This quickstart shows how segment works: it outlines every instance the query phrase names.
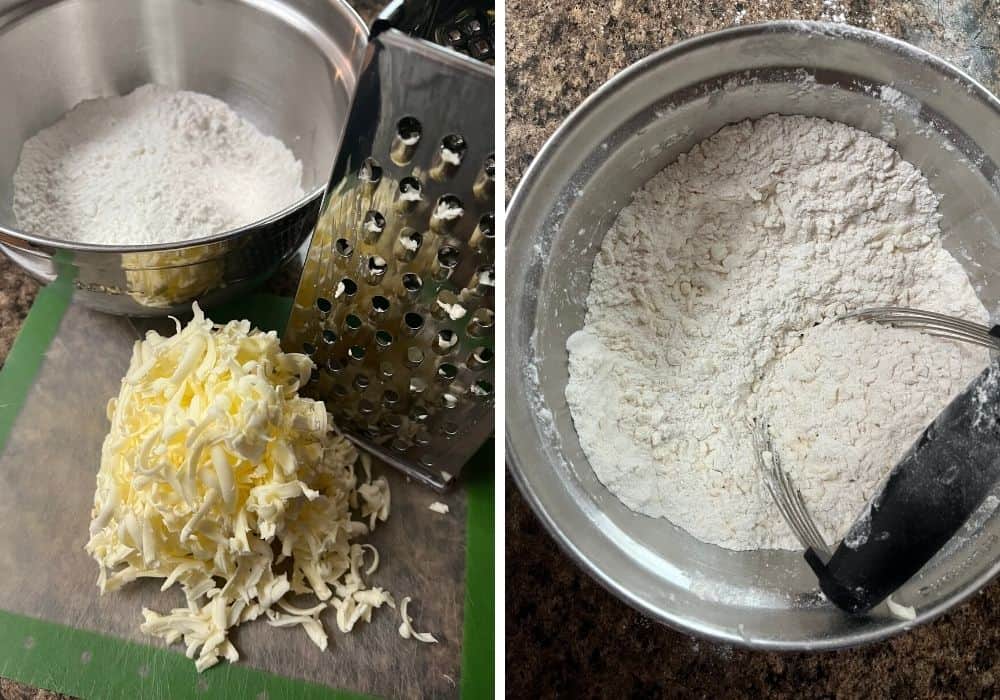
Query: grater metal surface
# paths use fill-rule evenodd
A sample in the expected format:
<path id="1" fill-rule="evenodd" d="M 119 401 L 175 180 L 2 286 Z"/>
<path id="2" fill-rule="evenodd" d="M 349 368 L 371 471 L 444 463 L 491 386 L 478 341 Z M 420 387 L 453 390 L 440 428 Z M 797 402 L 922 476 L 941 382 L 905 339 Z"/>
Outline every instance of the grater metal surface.
<path id="1" fill-rule="evenodd" d="M 359 446 L 433 488 L 444 489 L 491 433 L 494 425 L 494 73 L 489 65 L 390 27 L 373 35 L 339 154 L 305 264 L 284 341 L 285 349 L 310 354 L 318 367 L 304 393 L 324 400 L 337 425 Z"/>

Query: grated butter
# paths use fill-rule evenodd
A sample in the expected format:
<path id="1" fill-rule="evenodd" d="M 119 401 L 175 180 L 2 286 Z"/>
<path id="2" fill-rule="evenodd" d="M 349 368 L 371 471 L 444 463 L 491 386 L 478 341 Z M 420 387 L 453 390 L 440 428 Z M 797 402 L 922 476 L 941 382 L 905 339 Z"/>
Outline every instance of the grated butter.
<path id="1" fill-rule="evenodd" d="M 369 622 L 375 609 L 396 604 L 389 593 L 363 580 L 378 568 L 378 553 L 372 545 L 355 543 L 389 517 L 390 493 L 385 478 L 371 478 L 370 465 L 365 461 L 366 480 L 360 482 L 353 469 L 358 454 L 348 441 L 331 430 L 324 404 L 297 395 L 313 369 L 307 356 L 282 352 L 276 334 L 252 330 L 247 320 L 215 326 L 195 304 L 193 321 L 168 339 L 152 331 L 136 345 L 118 397 L 109 402 L 110 431 L 103 444 L 87 551 L 99 564 L 99 590 L 106 593 L 144 576 L 164 579 L 162 591 L 179 584 L 188 604 L 164 614 L 144 608 L 142 630 L 172 643 L 182 640 L 200 672 L 224 658 L 235 662 L 240 655 L 227 638 L 232 627 L 262 617 L 272 627 L 300 626 L 321 650 L 329 643 L 319 615 L 329 606 L 335 610 L 338 629 L 347 633 L 360 621 Z M 297 608 L 284 599 L 295 594 L 314 594 L 320 602 L 310 608 Z M 366 568 L 365 552 L 372 553 Z"/>

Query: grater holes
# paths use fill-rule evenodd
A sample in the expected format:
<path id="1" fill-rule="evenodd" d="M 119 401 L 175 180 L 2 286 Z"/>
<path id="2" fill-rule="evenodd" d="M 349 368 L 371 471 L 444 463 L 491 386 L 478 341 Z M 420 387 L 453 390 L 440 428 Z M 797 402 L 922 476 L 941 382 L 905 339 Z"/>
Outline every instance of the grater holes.
<path id="1" fill-rule="evenodd" d="M 455 409 L 460 403 L 458 396 L 450 392 L 444 392 L 440 398 L 440 405 L 447 410 Z"/>
<path id="2" fill-rule="evenodd" d="M 466 140 L 459 134 L 449 134 L 442 138 L 439 148 L 429 172 L 432 178 L 439 181 L 450 178 L 455 174 L 465 157 L 468 147 Z"/>
<path id="3" fill-rule="evenodd" d="M 429 419 L 429 414 L 424 406 L 416 403 L 411 409 L 409 415 L 409 419 L 417 423 L 424 423 Z"/>
<path id="4" fill-rule="evenodd" d="M 461 199 L 457 196 L 453 194 L 445 194 L 438 199 L 430 220 L 430 226 L 432 230 L 439 232 L 450 232 L 461 219 L 464 214 L 464 205 Z"/>
<path id="5" fill-rule="evenodd" d="M 481 21 L 478 18 L 474 17 L 468 20 L 462 27 L 462 32 L 471 37 L 477 36 L 483 34 L 483 26 Z"/>
<path id="6" fill-rule="evenodd" d="M 357 294 L 358 286 L 356 282 L 348 277 L 344 277 L 338 284 L 334 294 L 335 299 L 342 296 L 349 301 L 351 299 Z"/>
<path id="7" fill-rule="evenodd" d="M 421 430 L 415 434 L 414 439 L 415 444 L 422 447 L 430 444 L 431 440 L 431 436 L 425 431 Z"/>
<path id="8" fill-rule="evenodd" d="M 401 438 L 397 437 L 391 442 L 391 446 L 394 451 L 401 453 L 405 453 L 409 448 L 408 443 Z"/>
<path id="9" fill-rule="evenodd" d="M 397 125 L 397 135 L 403 140 L 413 144 L 418 142 L 422 134 L 422 126 L 418 119 L 411 116 L 407 116 L 400 119 Z"/>
<path id="10" fill-rule="evenodd" d="M 316 301 L 316 306 L 320 315 L 325 318 L 331 313 L 333 307 L 332 302 L 324 297 L 318 297 Z"/>
<path id="11" fill-rule="evenodd" d="M 442 363 L 438 368 L 436 374 L 438 380 L 446 384 L 450 384 L 458 376 L 458 367 L 450 363 Z"/>
<path id="12" fill-rule="evenodd" d="M 481 346 L 473 350 L 466 363 L 469 368 L 473 370 L 480 370 L 490 365 L 493 361 L 494 353 L 489 347 Z"/>
<path id="13" fill-rule="evenodd" d="M 480 219 L 472 235 L 469 240 L 470 247 L 481 253 L 491 253 L 494 247 L 495 233 L 495 220 L 493 214 L 484 214 Z"/>
<path id="14" fill-rule="evenodd" d="M 423 196 L 421 182 L 414 177 L 409 176 L 400 180 L 397 196 L 397 208 L 404 213 L 412 211 L 422 200 Z"/>
<path id="15" fill-rule="evenodd" d="M 424 319 L 421 314 L 411 311 L 404 314 L 403 318 L 404 332 L 410 336 L 415 336 L 421 331 L 424 325 Z"/>
<path id="16" fill-rule="evenodd" d="M 339 383 L 332 386 L 331 391 L 335 396 L 342 399 L 347 397 L 350 394 L 346 387 Z"/>
<path id="17" fill-rule="evenodd" d="M 326 364 L 325 369 L 332 374 L 337 375 L 341 374 L 347 366 L 343 359 L 330 357 Z"/>
<path id="18" fill-rule="evenodd" d="M 491 334 L 494 323 L 494 314 L 492 310 L 485 308 L 480 308 L 474 314 L 467 327 L 467 334 L 474 337 L 483 337 Z"/>
<path id="19" fill-rule="evenodd" d="M 385 218 L 380 212 L 373 210 L 369 210 L 365 216 L 362 225 L 362 239 L 367 243 L 373 243 L 377 242 L 387 226 Z"/>
<path id="20" fill-rule="evenodd" d="M 495 271 L 493 265 L 488 265 L 477 268 L 476 275 L 476 290 L 482 294 L 485 294 L 493 290 L 495 286 Z"/>
<path id="21" fill-rule="evenodd" d="M 435 258 L 435 266 L 434 275 L 435 279 L 443 281 L 449 278 L 457 267 L 460 260 L 460 254 L 458 249 L 454 246 L 447 244 L 440 247 Z"/>
<path id="22" fill-rule="evenodd" d="M 406 116 L 397 121 L 396 133 L 390 151 L 390 156 L 394 163 L 401 166 L 408 164 L 412 159 L 422 136 L 422 125 L 415 117 Z"/>
<path id="23" fill-rule="evenodd" d="M 459 433 L 459 427 L 457 423 L 450 421 L 444 421 L 441 426 L 441 433 L 448 439 L 454 438 Z"/>
<path id="24" fill-rule="evenodd" d="M 412 369 L 420 366 L 424 359 L 424 354 L 422 350 L 416 346 L 407 347 L 405 362 L 408 367 Z"/>
<path id="25" fill-rule="evenodd" d="M 495 193 L 495 159 L 493 154 L 489 154 L 484 161 L 482 166 L 476 177 L 473 186 L 473 193 L 476 199 L 481 202 L 487 203 L 492 201 Z"/>
<path id="26" fill-rule="evenodd" d="M 338 238 L 334 244 L 334 249 L 337 255 L 345 259 L 349 259 L 352 255 L 354 251 L 354 246 L 347 238 Z"/>
<path id="27" fill-rule="evenodd" d="M 492 307 L 494 290 L 478 297 L 471 287 L 477 268 L 493 261 L 501 252 L 495 238 L 496 223 L 484 217 L 494 212 L 499 192 L 486 204 L 474 188 L 476 177 L 497 165 L 489 156 L 495 150 L 478 126 L 466 121 L 472 114 L 451 118 L 444 115 L 437 123 L 415 103 L 385 99 L 379 138 L 361 143 L 352 159 L 346 152 L 335 169 L 344 182 L 330 182 L 330 190 L 345 195 L 329 199 L 307 262 L 311 266 L 303 281 L 289 337 L 294 352 L 304 339 L 316 344 L 319 386 L 311 395 L 328 398 L 338 426 L 355 436 L 369 435 L 400 461 L 415 465 L 423 457 L 436 478 L 441 469 L 452 471 L 467 457 L 472 441 L 487 430 L 491 404 L 476 399 L 471 388 L 478 378 L 494 382 L 495 358 L 476 372 L 466 363 L 478 347 L 492 348 L 497 329 L 480 338 L 469 338 L 465 332 L 477 308 Z M 451 179 L 433 180 L 430 172 L 445 136 L 463 136 L 472 133 Z M 471 53 L 472 41 L 492 32 L 492 17 L 484 12 L 458 18 L 441 29 L 440 35 L 455 26 L 462 34 L 461 48 Z M 451 229 L 432 229 L 431 219 L 445 194 L 458 195 L 464 210 Z M 439 250 L 447 244 L 457 251 L 455 267 L 445 281 L 434 278 Z M 359 170 L 369 154 L 378 162 L 377 186 L 369 194 L 358 180 Z M 367 268 L 370 256 L 383 256 L 389 267 L 376 285 L 370 284 Z M 437 354 L 434 349 L 444 328 L 458 335 L 458 342 L 448 354 Z M 418 233 L 419 243 L 411 258 L 396 249 L 402 233 Z M 442 385 L 435 375 L 444 361 L 459 368 L 453 382 Z M 415 335 L 408 338 L 403 316 L 411 311 L 420 315 L 424 322 Z M 357 283 L 351 299 L 333 296 L 344 275 Z M 340 236 L 354 247 L 347 261 L 331 249 Z M 410 209 L 402 213 L 398 207 L 401 179 L 412 178 L 402 189 L 407 190 Z M 418 396 L 407 391 L 411 375 L 422 378 L 427 386 Z M 336 377 L 324 370 L 330 357 L 338 358 L 346 366 Z M 391 304 L 384 317 L 372 306 L 374 296 L 384 296 Z M 360 371 L 371 380 L 363 395 L 351 385 Z M 353 346 L 364 347 L 366 355 L 361 363 L 350 360 L 347 352 Z M 348 330 L 346 315 L 360 316 L 362 323 L 353 334 Z M 410 446 L 406 454 L 397 454 L 391 447 L 396 437 Z M 440 432 L 446 418 L 456 438 L 447 443 Z M 331 302 L 327 318 L 320 318 L 319 295 Z M 360 414 L 359 403 L 366 399 L 375 410 L 365 419 Z M 450 412 L 441 403 L 445 392 L 459 401 Z M 383 405 L 386 390 L 399 394 L 397 405 Z M 459 303 L 455 318 L 436 302 Z M 479 33 L 464 33 L 472 18 L 480 20 Z M 333 398 L 333 385 L 347 391 L 342 400 Z M 322 331 L 330 329 L 337 338 L 328 345 Z M 459 94 L 449 86 L 441 95 Z M 418 433 L 426 445 L 416 446 Z M 420 350 L 408 355 L 411 345 Z M 385 220 L 384 230 L 376 214 Z"/>
<path id="28" fill-rule="evenodd" d="M 383 170 L 379 162 L 370 156 L 363 161 L 358 173 L 358 178 L 366 187 L 370 191 L 381 181 Z"/>
<path id="29" fill-rule="evenodd" d="M 421 233 L 411 228 L 409 229 L 404 229 L 400 234 L 396 244 L 394 252 L 397 259 L 403 262 L 408 262 L 413 260 L 418 253 L 423 241 L 423 237 Z"/>
<path id="30" fill-rule="evenodd" d="M 358 401 L 358 412 L 362 417 L 367 418 L 374 414 L 376 407 L 369 399 L 362 399 Z"/>
<path id="31" fill-rule="evenodd" d="M 481 297 L 486 296 L 494 291 L 495 285 L 495 272 L 493 264 L 481 266 L 477 269 L 471 282 L 469 288 L 474 295 Z"/>
<path id="32" fill-rule="evenodd" d="M 391 410 L 393 408 L 399 403 L 400 397 L 398 393 L 391 389 L 386 389 L 383 393 L 381 402 L 383 407 Z"/>
<path id="33" fill-rule="evenodd" d="M 393 338 L 392 334 L 384 330 L 378 330 L 375 334 L 375 342 L 377 351 L 384 351 L 390 348 L 393 342 Z"/>
<path id="34" fill-rule="evenodd" d="M 324 329 L 321 334 L 322 342 L 327 345 L 332 345 L 337 342 L 338 336 L 334 331 L 330 329 Z"/>
<path id="35" fill-rule="evenodd" d="M 411 377 L 409 381 L 409 392 L 414 395 L 421 395 L 427 388 L 427 383 L 422 377 Z"/>
<path id="36" fill-rule="evenodd" d="M 492 47 L 488 39 L 480 37 L 469 42 L 469 52 L 472 57 L 491 63 L 493 59 L 491 55 L 492 53 Z"/>
<path id="37" fill-rule="evenodd" d="M 353 345 L 348 350 L 348 355 L 349 359 L 358 362 L 362 361 L 365 357 L 366 353 L 366 349 L 362 346 L 358 345 Z"/>
<path id="38" fill-rule="evenodd" d="M 365 267 L 365 281 L 370 285 L 379 285 L 388 270 L 388 263 L 384 258 L 378 255 L 373 255 L 368 257 Z"/>
<path id="39" fill-rule="evenodd" d="M 492 39 L 494 32 L 492 17 L 475 10 L 463 10 L 442 28 L 435 30 L 434 37 L 437 43 L 447 46 L 457 52 L 492 65 L 494 61 L 494 51 Z"/>
<path id="40" fill-rule="evenodd" d="M 445 289 L 440 291 L 432 309 L 432 315 L 440 320 L 446 320 L 457 321 L 463 318 L 467 315 L 467 308 L 461 303 L 461 299 L 453 292 Z"/>
<path id="41" fill-rule="evenodd" d="M 457 333 L 450 329 L 446 328 L 438 331 L 433 347 L 434 351 L 440 355 L 445 355 L 451 352 L 459 343 L 459 337 Z"/>
<path id="42" fill-rule="evenodd" d="M 390 432 L 394 432 L 400 430 L 403 424 L 403 417 L 397 414 L 388 414 L 383 417 L 382 424 L 385 429 Z"/>
<path id="43" fill-rule="evenodd" d="M 366 374 L 362 373 L 358 373 L 354 378 L 353 383 L 354 388 L 360 392 L 364 392 L 370 384 L 370 379 Z"/>
<path id="44" fill-rule="evenodd" d="M 494 392 L 494 385 L 488 381 L 480 379 L 474 382 L 470 389 L 471 394 L 479 399 L 487 399 L 493 396 Z"/>
<path id="45" fill-rule="evenodd" d="M 390 300 L 381 295 L 374 295 L 371 299 L 370 303 L 371 307 L 369 314 L 371 319 L 374 321 L 379 321 L 384 319 L 388 313 L 391 306 Z"/>
<path id="46" fill-rule="evenodd" d="M 302 349 L 303 353 L 311 357 L 316 354 L 316 346 L 312 343 L 307 341 L 302 343 Z"/>
<path id="47" fill-rule="evenodd" d="M 402 288 L 401 293 L 401 297 L 411 300 L 415 300 L 419 294 L 423 286 L 422 278 L 415 273 L 410 272 L 402 274 L 401 283 Z"/>
<path id="48" fill-rule="evenodd" d="M 362 328 L 363 324 L 362 319 L 354 314 L 347 314 L 344 320 L 345 330 L 350 334 L 355 334 Z"/>
<path id="49" fill-rule="evenodd" d="M 449 154 L 448 158 L 461 160 L 464 156 L 468 147 L 465 139 L 461 135 L 455 134 L 449 134 L 444 137 L 441 142 L 441 149 Z"/>
<path id="50" fill-rule="evenodd" d="M 450 245 L 444 245 L 439 249 L 437 257 L 439 263 L 443 266 L 450 268 L 457 267 L 459 260 L 459 253 L 458 249 Z"/>

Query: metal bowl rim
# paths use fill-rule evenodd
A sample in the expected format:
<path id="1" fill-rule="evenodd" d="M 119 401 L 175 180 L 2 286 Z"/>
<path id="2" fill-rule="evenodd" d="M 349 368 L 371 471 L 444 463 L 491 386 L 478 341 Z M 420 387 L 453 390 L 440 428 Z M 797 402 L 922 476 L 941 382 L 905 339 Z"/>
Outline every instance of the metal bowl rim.
<path id="1" fill-rule="evenodd" d="M 276 222 L 308 206 L 324 195 L 327 186 L 325 182 L 286 207 L 265 217 L 236 228 L 228 229 L 199 238 L 153 244 L 127 245 L 104 244 L 67 241 L 30 233 L 0 225 L 0 233 L 33 246 L 78 252 L 105 253 L 139 253 L 186 250 L 204 245 L 224 242 L 237 238 L 250 231 Z M 0 34 L 30 16 L 23 5 L 16 4 L 0 15 Z M 358 12 L 345 0 L 327 0 L 340 8 L 349 22 L 353 23 L 361 34 L 367 36 L 368 28 Z M 242 0 L 245 4 L 257 11 L 270 14 L 266 8 L 270 0 Z M 46 9 L 64 0 L 44 0 L 40 9 Z M 281 19 L 280 15 L 275 15 L 277 19 Z"/>
<path id="2" fill-rule="evenodd" d="M 506 216 L 507 246 L 512 247 L 521 236 L 517 223 L 525 193 L 532 187 L 555 150 L 573 135 L 580 122 L 597 107 L 613 97 L 617 91 L 648 70 L 694 51 L 734 39 L 772 34 L 796 34 L 811 33 L 868 44 L 926 64 L 941 77 L 955 79 L 971 88 L 972 97 L 986 104 L 1000 118 L 1000 100 L 977 80 L 946 60 L 906 42 L 877 32 L 847 25 L 812 21 L 780 20 L 727 28 L 693 37 L 656 51 L 625 68 L 604 83 L 571 112 L 547 139 L 522 176 L 510 200 Z M 550 516 L 530 485 L 530 478 L 510 432 L 505 437 L 509 472 L 525 499 L 550 535 L 578 566 L 608 591 L 639 612 L 686 633 L 743 648 L 772 651 L 827 651 L 863 645 L 887 639 L 932 620 L 969 598 L 1000 573 L 1000 561 L 996 561 L 983 573 L 933 606 L 919 611 L 914 620 L 898 620 L 867 631 L 835 635 L 816 640 L 757 639 L 747 639 L 726 628 L 693 621 L 678 612 L 658 607 L 621 585 L 614 574 L 604 571 L 587 556 L 569 533 Z M 531 412 L 526 400 L 510 391 L 520 411 Z M 506 375 L 515 377 L 522 370 L 508 359 Z M 515 346 L 508 326 L 505 340 Z M 514 413 L 514 405 L 507 403 L 506 413 Z"/>

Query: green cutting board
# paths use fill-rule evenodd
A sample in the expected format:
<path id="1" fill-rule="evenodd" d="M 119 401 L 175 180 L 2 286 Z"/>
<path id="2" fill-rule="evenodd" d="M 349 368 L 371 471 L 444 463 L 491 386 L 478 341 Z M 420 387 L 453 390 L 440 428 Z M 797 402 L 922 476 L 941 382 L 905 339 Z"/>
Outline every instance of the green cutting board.
<path id="1" fill-rule="evenodd" d="M 169 647 L 138 632 L 143 605 L 163 612 L 182 602 L 178 592 L 160 593 L 157 581 L 140 581 L 119 592 L 99 597 L 96 566 L 84 552 L 101 442 L 107 429 L 106 402 L 117 392 L 136 338 L 151 326 L 172 333 L 171 321 L 143 322 L 102 315 L 71 302 L 72 283 L 62 278 L 41 291 L 0 374 L 0 578 L 0 676 L 84 698 L 234 697 L 259 699 L 384 697 L 399 698 L 487 698 L 493 696 L 494 608 L 493 553 L 493 445 L 488 443 L 464 470 L 461 484 L 443 498 L 383 467 L 392 488 L 392 515 L 370 540 L 381 553 L 381 568 L 369 580 L 397 596 L 412 595 L 415 628 L 433 632 L 441 644 L 425 645 L 398 637 L 399 615 L 383 607 L 370 623 L 345 636 L 325 617 L 331 648 L 322 653 L 299 629 L 274 629 L 259 621 L 241 627 L 232 637 L 243 658 L 235 666 L 224 663 L 199 675 L 178 646 Z M 281 330 L 287 318 L 290 300 L 260 293 L 209 314 L 216 321 L 247 317 L 261 328 Z M 441 516 L 426 509 L 435 499 L 447 502 L 452 512 Z"/>

